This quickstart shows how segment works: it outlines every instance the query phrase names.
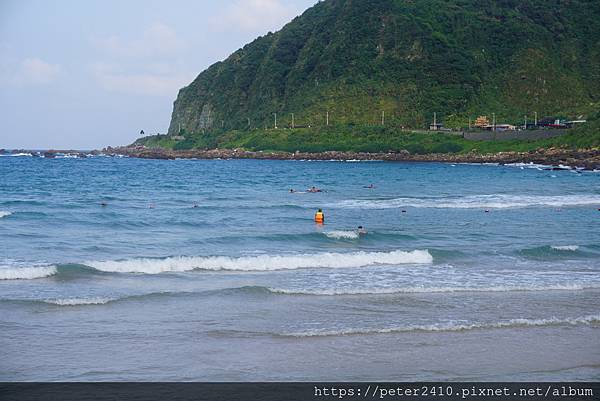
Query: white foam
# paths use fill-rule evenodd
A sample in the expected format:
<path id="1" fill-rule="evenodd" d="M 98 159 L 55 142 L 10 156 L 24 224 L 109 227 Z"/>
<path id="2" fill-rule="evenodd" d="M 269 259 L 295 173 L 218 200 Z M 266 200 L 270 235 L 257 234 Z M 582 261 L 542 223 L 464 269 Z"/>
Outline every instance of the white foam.
<path id="1" fill-rule="evenodd" d="M 587 325 L 600 323 L 600 315 L 588 315 L 586 316 L 571 318 L 559 318 L 553 317 L 545 319 L 527 319 L 523 318 L 494 322 L 487 322 L 465 323 L 452 321 L 427 325 L 414 325 L 398 326 L 386 328 L 352 328 L 336 330 L 312 330 L 303 332 L 287 333 L 286 336 L 303 337 L 315 337 L 366 334 L 379 334 L 409 332 L 415 331 L 438 332 L 450 331 L 450 332 L 474 330 L 479 329 L 491 329 L 508 328 L 531 327 L 566 325 Z"/>
<path id="2" fill-rule="evenodd" d="M 461 197 L 419 198 L 368 199 L 364 199 L 348 200 L 340 202 L 337 206 L 344 208 L 371 209 L 382 209 L 408 207 L 425 208 L 430 208 L 483 209 L 481 208 L 490 209 L 521 208 L 538 206 L 555 207 L 580 206 L 593 205 L 600 205 L 600 195 L 589 194 L 585 195 L 530 196 L 520 195 L 490 194 L 492 195 L 477 195 Z"/>
<path id="3" fill-rule="evenodd" d="M 535 169 L 539 169 L 549 168 L 553 167 L 549 165 L 538 164 L 531 162 L 527 163 L 509 163 L 505 164 L 505 166 L 512 167 L 528 168 Z"/>
<path id="4" fill-rule="evenodd" d="M 355 239 L 359 238 L 359 235 L 357 231 L 343 231 L 339 230 L 339 231 L 335 230 L 337 231 L 324 232 L 325 235 L 330 238 L 337 239 Z"/>
<path id="5" fill-rule="evenodd" d="M 55 266 L 47 266 L 25 267 L 19 267 L 5 266 L 0 268 L 0 280 L 16 280 L 21 279 L 25 280 L 43 278 L 51 276 L 57 273 L 57 270 Z"/>
<path id="6" fill-rule="evenodd" d="M 318 254 L 277 255 L 266 255 L 239 257 L 235 258 L 223 256 L 211 257 L 174 257 L 163 259 L 135 259 L 119 261 L 102 261 L 86 262 L 85 264 L 98 270 L 109 272 L 156 274 L 166 272 L 180 272 L 198 269 L 207 270 L 264 271 L 282 270 L 308 268 L 355 268 L 383 264 L 387 265 L 406 264 L 425 264 L 432 263 L 433 258 L 427 250 L 401 251 L 400 250 L 389 252 L 322 253 Z"/>
<path id="7" fill-rule="evenodd" d="M 580 248 L 579 247 L 578 245 L 568 245 L 564 246 L 551 246 L 552 249 L 562 251 L 576 251 Z"/>
<path id="8" fill-rule="evenodd" d="M 6 217 L 12 215 L 12 212 L 6 211 L 0 211 L 0 218 Z"/>
<path id="9" fill-rule="evenodd" d="M 0 156 L 11 157 L 30 157 L 34 156 L 30 153 L 16 153 L 14 154 L 1 154 Z"/>
<path id="10" fill-rule="evenodd" d="M 77 298 L 55 299 L 48 299 L 43 301 L 46 303 L 62 306 L 68 306 L 91 305 L 95 305 L 108 304 L 106 303 L 116 300 L 112 298 L 107 298 L 98 297 L 94 298 Z"/>
<path id="11" fill-rule="evenodd" d="M 348 295 L 378 295 L 412 293 L 449 293 L 472 292 L 514 292 L 537 291 L 571 291 L 600 288 L 600 286 L 591 284 L 586 285 L 574 284 L 563 284 L 563 285 L 529 286 L 504 286 L 482 287 L 467 286 L 461 287 L 452 287 L 448 286 L 442 287 L 431 287 L 423 286 L 407 287 L 385 288 L 356 288 L 334 289 L 294 289 L 268 288 L 270 292 L 291 295 L 312 295 L 325 296 Z"/>

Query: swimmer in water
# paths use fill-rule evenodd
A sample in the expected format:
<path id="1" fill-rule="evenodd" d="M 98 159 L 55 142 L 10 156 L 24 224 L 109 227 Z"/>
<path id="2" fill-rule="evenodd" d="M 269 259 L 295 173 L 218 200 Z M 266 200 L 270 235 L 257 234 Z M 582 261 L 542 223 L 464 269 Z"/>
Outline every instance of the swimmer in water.
<path id="1" fill-rule="evenodd" d="M 364 187 L 364 188 L 371 189 L 375 189 L 374 183 L 373 185 L 372 183 L 369 185 Z"/>
<path id="2" fill-rule="evenodd" d="M 317 224 L 323 224 L 324 222 L 324 214 L 322 210 L 323 209 L 317 209 L 319 210 L 315 213 L 314 220 Z"/>
<path id="3" fill-rule="evenodd" d="M 358 226 L 357 232 L 359 236 L 362 236 L 367 234 L 368 233 L 366 229 L 362 226 Z"/>
<path id="4" fill-rule="evenodd" d="M 314 186 L 311 187 L 311 188 L 307 190 L 307 191 L 311 193 L 315 193 L 322 192 L 322 190 Z"/>
<path id="5" fill-rule="evenodd" d="M 102 207 L 106 207 L 108 205 L 107 202 L 101 202 L 101 204 L 100 204 Z"/>
<path id="6" fill-rule="evenodd" d="M 289 191 L 291 193 L 295 193 L 295 191 L 292 187 Z"/>

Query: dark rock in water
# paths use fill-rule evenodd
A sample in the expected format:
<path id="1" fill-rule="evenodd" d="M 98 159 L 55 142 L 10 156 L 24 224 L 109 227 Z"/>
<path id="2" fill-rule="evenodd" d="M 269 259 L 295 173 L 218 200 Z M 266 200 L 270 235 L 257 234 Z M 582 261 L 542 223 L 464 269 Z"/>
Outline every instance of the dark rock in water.
<path id="1" fill-rule="evenodd" d="M 48 152 L 44 152 L 43 155 L 46 158 L 54 158 L 56 157 L 56 153 L 55 153 L 51 151 L 46 151 Z"/>

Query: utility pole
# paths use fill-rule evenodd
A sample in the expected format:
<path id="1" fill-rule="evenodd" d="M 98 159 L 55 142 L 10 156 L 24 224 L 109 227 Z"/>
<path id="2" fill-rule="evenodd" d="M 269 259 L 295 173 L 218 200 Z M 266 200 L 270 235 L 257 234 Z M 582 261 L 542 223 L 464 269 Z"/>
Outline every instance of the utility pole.
<path id="1" fill-rule="evenodd" d="M 524 118 L 524 128 L 526 131 L 527 127 L 527 115 L 525 115 Z"/>
<path id="2" fill-rule="evenodd" d="M 470 132 L 471 129 L 471 118 L 469 115 L 468 122 L 468 128 Z"/>
<path id="3" fill-rule="evenodd" d="M 295 127 L 294 114 L 294 113 L 291 114 L 292 120 L 292 129 L 296 128 Z"/>
<path id="4" fill-rule="evenodd" d="M 438 131 L 437 130 L 437 114 L 438 113 L 434 112 L 434 118 L 433 122 L 434 130 Z"/>
<path id="5" fill-rule="evenodd" d="M 277 113 L 274 113 L 274 127 L 275 129 L 279 128 L 277 126 Z"/>
<path id="6" fill-rule="evenodd" d="M 248 116 L 247 121 L 247 126 L 250 127 L 250 119 Z"/>
<path id="7" fill-rule="evenodd" d="M 178 126 L 178 136 L 181 132 L 181 123 L 179 123 Z"/>
<path id="8" fill-rule="evenodd" d="M 381 123 L 383 127 L 385 124 L 385 111 L 382 111 L 382 114 Z"/>
<path id="9" fill-rule="evenodd" d="M 534 124 L 537 129 L 538 121 L 537 116 L 537 112 L 538 111 L 534 112 Z"/>
<path id="10" fill-rule="evenodd" d="M 330 112 L 326 111 L 326 125 L 329 126 L 329 113 Z"/>

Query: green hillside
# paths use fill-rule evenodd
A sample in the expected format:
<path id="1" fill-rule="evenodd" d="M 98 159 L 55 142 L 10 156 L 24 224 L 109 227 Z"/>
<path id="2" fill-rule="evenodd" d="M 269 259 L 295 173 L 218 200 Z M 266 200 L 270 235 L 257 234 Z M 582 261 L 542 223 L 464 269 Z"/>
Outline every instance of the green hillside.
<path id="1" fill-rule="evenodd" d="M 320 144 L 325 147 L 341 147 L 338 141 L 361 132 L 370 132 L 374 140 L 393 142 L 401 127 L 425 128 L 435 112 L 449 126 L 466 126 L 469 117 L 496 114 L 498 121 L 521 122 L 524 115 L 579 117 L 596 113 L 600 105 L 600 2 L 596 0 L 327 0 L 318 3 L 278 31 L 259 38 L 203 72 L 188 86 L 179 91 L 168 134 L 185 136 L 179 147 L 234 145 L 266 149 L 270 142 L 291 142 L 290 150 L 301 145 Z M 294 126 L 298 129 L 281 132 L 266 130 L 275 126 L 275 112 L 279 129 Z M 173 141 L 162 138 L 163 144 L 174 145 Z M 141 142 L 158 143 L 159 137 Z"/>

